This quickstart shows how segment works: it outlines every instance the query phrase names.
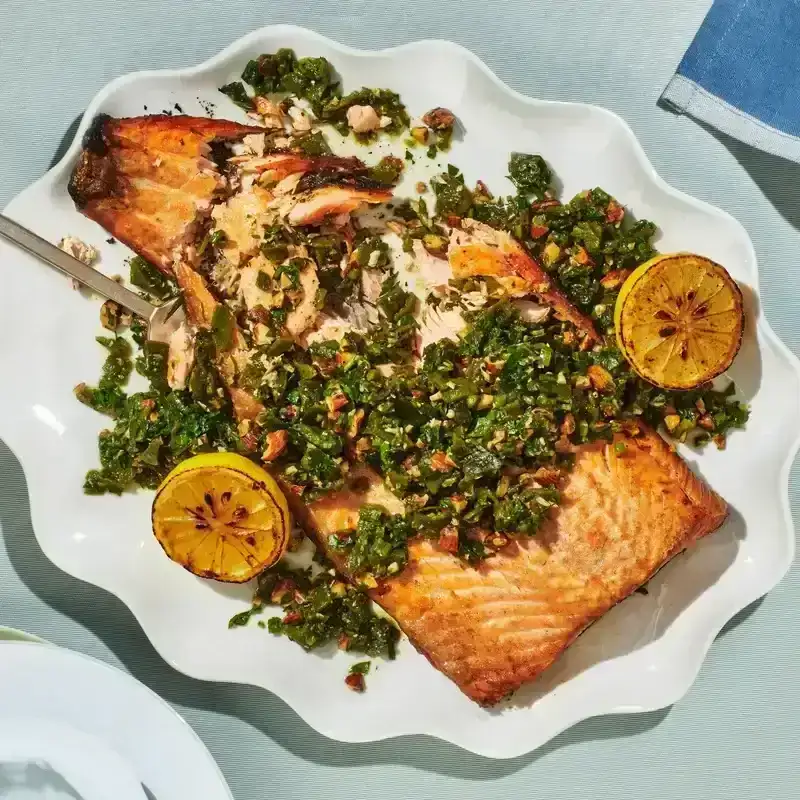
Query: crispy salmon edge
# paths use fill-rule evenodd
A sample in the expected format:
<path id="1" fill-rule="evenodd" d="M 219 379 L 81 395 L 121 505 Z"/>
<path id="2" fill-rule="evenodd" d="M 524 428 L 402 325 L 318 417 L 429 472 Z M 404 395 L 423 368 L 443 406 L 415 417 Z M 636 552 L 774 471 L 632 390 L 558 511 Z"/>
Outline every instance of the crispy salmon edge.
<path id="1" fill-rule="evenodd" d="M 209 144 L 217 140 L 237 140 L 249 134 L 264 133 L 264 128 L 245 125 L 228 120 L 186 116 L 153 115 L 125 118 L 115 118 L 100 113 L 92 121 L 83 137 L 82 148 L 68 182 L 68 193 L 81 213 L 99 224 L 121 242 L 166 273 L 170 274 L 170 259 L 156 247 L 153 235 L 136 223 L 129 209 L 135 207 L 135 193 L 126 174 L 126 150 L 148 151 L 147 142 L 167 133 L 186 134 Z"/>

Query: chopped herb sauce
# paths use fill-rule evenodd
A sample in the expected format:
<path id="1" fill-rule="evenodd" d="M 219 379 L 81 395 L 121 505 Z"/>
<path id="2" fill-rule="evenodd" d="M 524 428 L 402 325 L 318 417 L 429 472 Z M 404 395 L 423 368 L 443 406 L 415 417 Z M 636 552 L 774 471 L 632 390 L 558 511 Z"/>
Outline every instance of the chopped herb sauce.
<path id="1" fill-rule="evenodd" d="M 294 494 L 308 501 L 346 485 L 352 466 L 366 465 L 377 471 L 404 505 L 405 515 L 393 515 L 377 506 L 362 507 L 356 528 L 331 535 L 327 545 L 364 586 L 371 587 L 407 566 L 409 540 L 421 536 L 437 539 L 440 546 L 470 562 L 480 560 L 519 536 L 533 536 L 559 499 L 559 485 L 571 466 L 574 446 L 633 430 L 639 418 L 688 444 L 724 446 L 727 433 L 746 424 L 749 409 L 734 398 L 734 387 L 670 393 L 636 377 L 617 348 L 613 332 L 613 310 L 620 287 L 629 273 L 654 255 L 655 223 L 626 219 L 624 207 L 599 187 L 580 193 L 566 203 L 557 199 L 550 167 L 539 154 L 512 153 L 507 167 L 514 194 L 495 197 L 481 181 L 473 189 L 453 164 L 429 182 L 436 204 L 430 210 L 423 198 L 398 202 L 392 210 L 408 253 L 418 240 L 430 254 L 445 256 L 450 230 L 467 217 L 512 234 L 605 337 L 602 346 L 582 352 L 572 325 L 551 317 L 527 323 L 489 278 L 450 282 L 455 290 L 483 292 L 490 302 L 478 310 L 464 310 L 466 327 L 456 339 L 441 339 L 417 354 L 419 301 L 393 275 L 389 246 L 373 231 L 293 230 L 280 224 L 265 228 L 260 250 L 275 268 L 257 273 L 256 286 L 264 292 L 285 291 L 284 307 L 261 310 L 259 344 L 244 330 L 251 355 L 238 383 L 265 407 L 246 434 L 240 433 L 219 364 L 236 342 L 238 309 L 219 304 L 209 330 L 196 333 L 193 365 L 185 389 L 171 390 L 166 381 L 167 347 L 146 342 L 141 319 L 131 325 L 136 354 L 127 338 L 97 338 L 108 354 L 98 385 L 75 387 L 77 399 L 111 418 L 114 426 L 99 435 L 100 468 L 87 473 L 84 488 L 89 494 L 120 493 L 133 486 L 156 487 L 174 465 L 199 451 L 230 450 L 258 456 L 276 430 L 287 443 L 271 464 Z M 267 605 L 282 606 L 283 614 L 258 623 L 310 650 L 335 641 L 343 650 L 393 658 L 399 633 L 389 621 L 374 614 L 367 594 L 326 571 L 294 570 L 279 564 L 260 576 L 253 607 L 231 618 L 230 627 L 245 625 Z M 330 62 L 323 58 L 297 58 L 293 50 L 283 49 L 249 61 L 239 81 L 220 89 L 240 106 L 252 110 L 254 94 L 283 93 L 307 100 L 318 119 L 347 133 L 347 109 L 367 104 L 389 119 L 388 133 L 405 131 L 410 119 L 396 92 L 363 88 L 344 96 Z M 362 301 L 362 278 L 379 277 L 380 295 L 369 303 L 377 319 L 367 334 L 350 330 L 341 340 L 318 341 L 304 350 L 282 330 L 306 266 L 314 267 L 319 281 L 315 307 L 337 314 L 349 303 Z M 430 159 L 449 146 L 454 122 L 447 109 L 435 109 L 407 146 L 427 145 Z M 131 261 L 131 282 L 152 298 L 165 299 L 177 292 L 174 282 L 138 256 Z M 370 177 L 388 185 L 399 182 L 405 162 L 388 156 L 370 169 Z M 310 155 L 330 154 L 327 139 L 318 131 L 296 138 L 296 147 Z M 149 390 L 128 395 L 124 387 L 133 368 L 150 382 Z M 347 684 L 360 692 L 369 661 L 352 667 Z M 430 296 L 430 305 L 459 306 L 459 292 L 446 298 Z M 220 248 L 225 239 L 211 232 L 198 249 Z M 302 244 L 304 258 L 289 257 Z"/>

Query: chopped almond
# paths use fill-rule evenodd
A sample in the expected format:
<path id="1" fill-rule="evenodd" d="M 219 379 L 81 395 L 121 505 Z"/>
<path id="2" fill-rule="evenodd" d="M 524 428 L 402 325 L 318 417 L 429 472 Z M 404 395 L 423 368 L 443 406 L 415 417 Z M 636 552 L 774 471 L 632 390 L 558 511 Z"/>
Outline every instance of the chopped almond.
<path id="1" fill-rule="evenodd" d="M 600 282 L 603 287 L 607 289 L 615 289 L 620 287 L 631 274 L 631 270 L 622 269 L 624 270 L 613 270 L 601 278 Z"/>
<path id="2" fill-rule="evenodd" d="M 287 430 L 279 430 L 268 433 L 266 438 L 267 442 L 267 446 L 262 455 L 262 460 L 266 462 L 270 462 L 276 459 L 283 453 L 287 446 L 289 438 Z"/>
<path id="3" fill-rule="evenodd" d="M 549 467 L 541 467 L 533 473 L 533 476 L 537 482 L 543 486 L 554 486 L 558 484 L 562 477 L 562 473 L 557 469 Z"/>
<path id="4" fill-rule="evenodd" d="M 587 370 L 587 374 L 592 387 L 597 391 L 601 393 L 611 392 L 614 388 L 614 382 L 612 376 L 606 369 L 599 365 L 593 364 Z"/>
<path id="5" fill-rule="evenodd" d="M 453 526 L 446 526 L 441 530 L 438 543 L 441 548 L 447 552 L 454 554 L 458 553 L 459 543 L 459 536 L 457 528 Z"/>
<path id="6" fill-rule="evenodd" d="M 354 413 L 348 429 L 347 434 L 350 439 L 355 439 L 359 432 L 365 416 L 365 412 L 363 408 L 359 408 Z"/>
<path id="7" fill-rule="evenodd" d="M 556 207 L 561 205 L 560 201 L 553 199 L 549 199 L 540 201 L 531 204 L 531 209 L 534 213 L 547 208 Z"/>
<path id="8" fill-rule="evenodd" d="M 596 341 L 591 334 L 585 334 L 581 340 L 579 346 L 579 350 L 582 352 L 586 352 L 592 349 Z"/>
<path id="9" fill-rule="evenodd" d="M 329 412 L 329 417 L 337 412 L 348 404 L 348 398 L 343 392 L 337 391 L 327 397 L 325 401 Z"/>
<path id="10" fill-rule="evenodd" d="M 435 451 L 430 459 L 430 466 L 432 470 L 439 472 L 447 472 L 456 466 L 456 463 L 452 460 L 448 454 L 442 451 Z"/>
<path id="11" fill-rule="evenodd" d="M 246 390 L 234 387 L 230 389 L 230 394 L 234 412 L 236 419 L 240 421 L 245 419 L 254 420 L 264 411 L 264 406 Z"/>

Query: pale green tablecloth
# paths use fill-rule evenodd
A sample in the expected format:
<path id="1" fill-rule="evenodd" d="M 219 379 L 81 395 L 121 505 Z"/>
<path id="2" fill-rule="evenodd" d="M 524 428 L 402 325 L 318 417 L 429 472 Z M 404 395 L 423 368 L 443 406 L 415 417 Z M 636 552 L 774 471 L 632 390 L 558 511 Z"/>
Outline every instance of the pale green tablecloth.
<path id="1" fill-rule="evenodd" d="M 797 660 L 800 576 L 795 569 L 765 601 L 744 612 L 716 642 L 693 690 L 674 708 L 656 713 L 598 719 L 575 727 L 532 756 L 494 763 L 425 737 L 353 746 L 330 741 L 311 730 L 283 703 L 263 690 L 195 682 L 171 670 L 158 657 L 124 606 L 103 592 L 61 574 L 40 552 L 31 530 L 24 482 L 18 463 L 0 443 L 0 505 L 4 542 L 0 550 L 0 623 L 22 628 L 125 668 L 174 704 L 201 736 L 225 772 L 237 800 L 315 798 L 476 800 L 486 798 L 652 800 L 787 800 L 800 794 L 797 766 L 800 701 Z M 357 47 L 381 47 L 420 38 L 449 38 L 475 51 L 514 89 L 543 98 L 594 102 L 616 111 L 630 123 L 659 173 L 675 186 L 730 211 L 747 227 L 759 254 L 763 303 L 774 328 L 795 352 L 800 352 L 798 249 L 800 166 L 766 156 L 656 107 L 655 103 L 708 9 L 709 0 L 531 0 L 482 2 L 478 0 L 317 2 L 74 0 L 0 0 L 0 206 L 45 171 L 68 126 L 108 80 L 136 69 L 194 65 L 256 27 L 273 22 L 299 23 Z M 795 512 L 800 498 L 796 479 L 791 486 Z M 14 390 L 3 375 L 2 391 Z"/>

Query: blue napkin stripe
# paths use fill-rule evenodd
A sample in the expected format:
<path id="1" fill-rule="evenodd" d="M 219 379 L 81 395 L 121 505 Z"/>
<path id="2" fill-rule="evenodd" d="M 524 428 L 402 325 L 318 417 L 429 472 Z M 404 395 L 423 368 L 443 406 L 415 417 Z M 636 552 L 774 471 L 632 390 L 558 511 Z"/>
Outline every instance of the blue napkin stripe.
<path id="1" fill-rule="evenodd" d="M 773 154 L 800 162 L 800 138 L 775 128 L 731 105 L 694 82 L 680 75 L 674 75 L 661 96 L 661 100 L 671 107 L 688 114 L 752 146 Z"/>

